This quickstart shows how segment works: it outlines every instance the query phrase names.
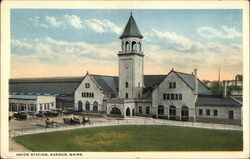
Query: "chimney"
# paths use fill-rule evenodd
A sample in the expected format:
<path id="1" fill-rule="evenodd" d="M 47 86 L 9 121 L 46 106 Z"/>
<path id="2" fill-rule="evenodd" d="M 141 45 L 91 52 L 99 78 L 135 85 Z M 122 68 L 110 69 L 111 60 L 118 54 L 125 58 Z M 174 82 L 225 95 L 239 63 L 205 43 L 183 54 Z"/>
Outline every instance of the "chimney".
<path id="1" fill-rule="evenodd" d="M 226 82 L 227 81 L 223 80 L 223 98 L 226 98 L 227 96 L 227 89 Z"/>
<path id="2" fill-rule="evenodd" d="M 194 84 L 194 90 L 197 95 L 198 93 L 198 84 L 197 73 L 197 69 L 195 67 L 194 71 L 195 83 L 194 82 L 195 86 Z"/>

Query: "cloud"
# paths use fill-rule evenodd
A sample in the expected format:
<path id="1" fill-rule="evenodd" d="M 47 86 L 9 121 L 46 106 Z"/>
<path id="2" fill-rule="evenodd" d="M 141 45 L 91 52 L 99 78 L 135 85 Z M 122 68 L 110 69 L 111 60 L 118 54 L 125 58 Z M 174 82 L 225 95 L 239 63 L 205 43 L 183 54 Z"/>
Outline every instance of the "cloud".
<path id="1" fill-rule="evenodd" d="M 102 20 L 96 19 L 89 19 L 84 21 L 89 28 L 99 33 L 112 32 L 117 33 L 115 34 L 120 34 L 122 30 L 122 29 L 110 21 L 106 19 Z"/>
<path id="2" fill-rule="evenodd" d="M 81 17 L 79 17 L 75 15 L 67 15 L 67 14 L 63 16 L 66 20 L 66 21 L 69 25 L 75 27 L 73 28 L 81 29 L 79 28 L 84 28 L 84 26 L 80 18 Z"/>
<path id="3" fill-rule="evenodd" d="M 53 26 L 58 27 L 62 25 L 64 23 L 59 21 L 54 17 L 52 16 L 47 16 L 46 15 L 45 20 L 51 24 Z"/>
<path id="4" fill-rule="evenodd" d="M 185 51 L 193 49 L 200 49 L 204 47 L 201 43 L 190 39 L 182 35 L 178 34 L 174 33 L 176 32 L 161 31 L 154 29 L 153 28 L 151 36 L 153 36 L 161 39 L 162 42 L 162 39 L 164 43 L 168 45 L 169 48 L 175 49 L 181 51 Z"/>
<path id="5" fill-rule="evenodd" d="M 49 27 L 47 25 L 40 22 L 40 17 L 39 16 L 35 16 L 35 17 L 29 19 L 30 22 L 31 20 L 32 24 L 33 25 L 36 27 L 40 27 L 47 28 Z"/>
<path id="6" fill-rule="evenodd" d="M 242 36 L 243 35 L 239 32 L 235 30 L 237 29 L 233 28 L 230 28 L 226 26 L 222 26 L 220 29 L 216 29 L 211 27 L 205 26 L 203 26 L 197 29 L 198 36 L 199 35 L 204 38 L 210 39 L 214 38 L 227 39 L 232 39 L 237 38 Z"/>

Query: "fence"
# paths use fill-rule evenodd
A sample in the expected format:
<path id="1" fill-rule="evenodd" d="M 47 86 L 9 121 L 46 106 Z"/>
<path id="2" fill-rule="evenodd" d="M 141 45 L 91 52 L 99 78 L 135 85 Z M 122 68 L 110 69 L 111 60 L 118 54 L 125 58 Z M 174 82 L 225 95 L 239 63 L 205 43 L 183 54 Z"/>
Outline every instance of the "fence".
<path id="1" fill-rule="evenodd" d="M 102 120 L 94 122 L 90 122 L 90 124 L 82 125 L 84 124 L 76 125 L 70 125 L 60 124 L 57 126 L 52 128 L 40 127 L 36 127 L 24 129 L 20 129 L 10 130 L 9 132 L 9 136 L 12 137 L 23 135 L 33 134 L 40 133 L 56 131 L 60 131 L 67 130 L 83 128 L 98 127 L 107 126 L 128 125 L 151 125 L 172 126 L 179 126 L 183 127 L 200 128 L 212 129 L 225 130 L 231 130 L 242 131 L 242 126 L 238 125 L 228 125 L 224 124 L 208 123 L 196 122 L 178 121 L 170 120 L 158 119 L 139 117 L 133 117 L 135 118 L 125 119 L 117 119 L 109 118 L 105 120 Z"/>

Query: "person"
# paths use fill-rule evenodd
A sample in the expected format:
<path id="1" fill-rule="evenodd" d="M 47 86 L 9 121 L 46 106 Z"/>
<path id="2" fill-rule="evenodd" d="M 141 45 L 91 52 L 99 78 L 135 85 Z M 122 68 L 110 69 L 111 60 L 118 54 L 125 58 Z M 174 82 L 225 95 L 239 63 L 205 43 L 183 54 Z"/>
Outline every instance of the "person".
<path id="1" fill-rule="evenodd" d="M 50 121 L 49 118 L 47 118 L 45 122 L 46 126 L 47 128 Z"/>

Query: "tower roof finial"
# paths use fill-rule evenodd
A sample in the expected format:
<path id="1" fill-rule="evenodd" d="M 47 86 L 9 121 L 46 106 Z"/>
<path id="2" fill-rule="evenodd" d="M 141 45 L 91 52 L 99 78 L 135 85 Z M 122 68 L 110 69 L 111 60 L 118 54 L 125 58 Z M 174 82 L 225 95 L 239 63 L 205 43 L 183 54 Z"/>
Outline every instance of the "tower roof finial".
<path id="1" fill-rule="evenodd" d="M 133 13 L 131 9 L 130 15 L 132 16 Z"/>

